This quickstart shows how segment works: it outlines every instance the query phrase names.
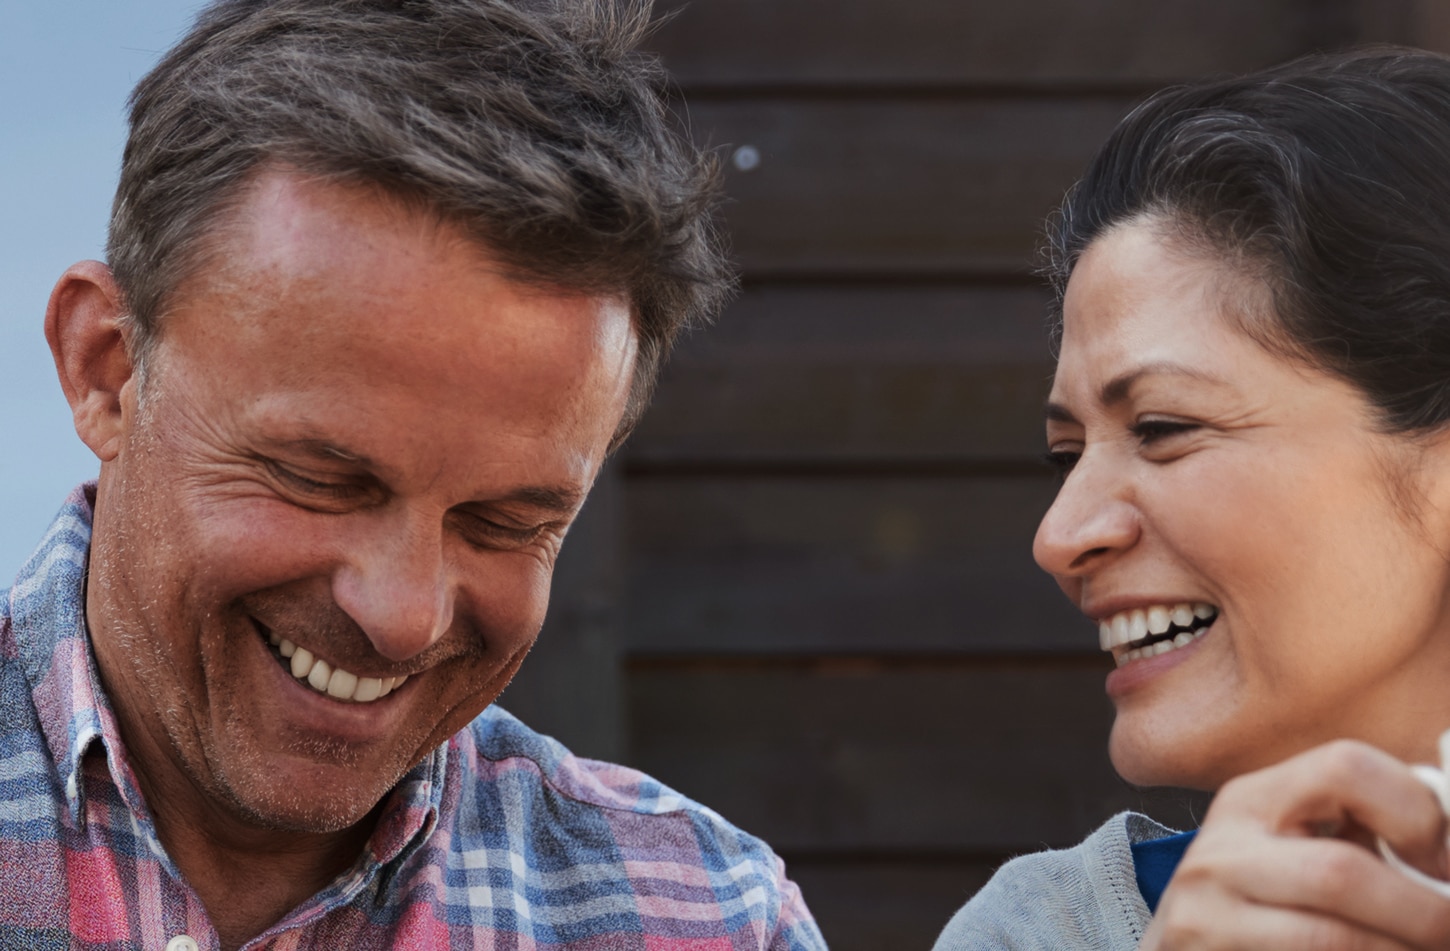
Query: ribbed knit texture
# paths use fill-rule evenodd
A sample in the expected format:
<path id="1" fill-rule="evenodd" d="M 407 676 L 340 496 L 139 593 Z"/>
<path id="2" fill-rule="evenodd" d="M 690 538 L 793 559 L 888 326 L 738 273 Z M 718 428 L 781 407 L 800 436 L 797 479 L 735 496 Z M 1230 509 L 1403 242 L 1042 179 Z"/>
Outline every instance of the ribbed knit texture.
<path id="1" fill-rule="evenodd" d="M 1030 854 L 1009 861 L 948 923 L 933 951 L 984 951 L 989 948 L 1017 951 L 1134 951 L 1151 917 L 1136 883 L 1131 845 L 1173 833 L 1140 813 L 1123 812 L 1112 818 L 1076 847 Z"/>

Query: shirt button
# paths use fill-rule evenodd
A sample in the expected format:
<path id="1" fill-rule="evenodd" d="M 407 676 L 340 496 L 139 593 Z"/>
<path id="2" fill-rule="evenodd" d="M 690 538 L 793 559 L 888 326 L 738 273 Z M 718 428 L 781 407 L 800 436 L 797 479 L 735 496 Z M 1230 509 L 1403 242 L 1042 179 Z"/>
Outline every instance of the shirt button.
<path id="1" fill-rule="evenodd" d="M 174 937 L 166 944 L 166 951 L 199 951 L 199 947 L 196 941 L 190 935 L 182 934 Z"/>

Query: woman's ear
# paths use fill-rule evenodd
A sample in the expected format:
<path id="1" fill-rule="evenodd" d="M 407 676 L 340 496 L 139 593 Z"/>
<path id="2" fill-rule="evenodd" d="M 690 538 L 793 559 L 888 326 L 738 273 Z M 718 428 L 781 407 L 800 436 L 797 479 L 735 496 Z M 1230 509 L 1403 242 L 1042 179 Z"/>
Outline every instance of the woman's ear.
<path id="1" fill-rule="evenodd" d="M 71 408 L 78 436 L 103 463 L 113 460 L 119 451 L 127 424 L 122 409 L 122 392 L 132 379 L 133 369 L 127 350 L 122 321 L 126 307 L 110 269 L 100 262 L 86 261 L 71 266 L 58 281 L 50 297 L 46 315 L 45 331 L 62 387 Z"/>

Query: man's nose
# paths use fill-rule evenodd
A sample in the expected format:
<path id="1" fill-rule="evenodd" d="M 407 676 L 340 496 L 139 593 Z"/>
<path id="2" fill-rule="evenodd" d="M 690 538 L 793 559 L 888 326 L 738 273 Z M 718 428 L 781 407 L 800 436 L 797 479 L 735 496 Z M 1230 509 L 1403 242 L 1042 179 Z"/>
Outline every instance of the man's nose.
<path id="1" fill-rule="evenodd" d="M 375 536 L 358 540 L 332 578 L 333 596 L 338 606 L 358 624 L 379 654 L 393 661 L 406 661 L 442 638 L 452 623 L 455 593 L 441 531 L 428 531 L 417 526 L 379 525 Z"/>
<path id="2" fill-rule="evenodd" d="M 1041 521 L 1034 540 L 1033 553 L 1038 565 L 1059 579 L 1078 577 L 1088 574 L 1136 544 L 1141 534 L 1141 514 L 1124 479 L 1112 471 L 1111 462 L 1090 463 L 1085 455 L 1063 483 L 1055 500 Z"/>

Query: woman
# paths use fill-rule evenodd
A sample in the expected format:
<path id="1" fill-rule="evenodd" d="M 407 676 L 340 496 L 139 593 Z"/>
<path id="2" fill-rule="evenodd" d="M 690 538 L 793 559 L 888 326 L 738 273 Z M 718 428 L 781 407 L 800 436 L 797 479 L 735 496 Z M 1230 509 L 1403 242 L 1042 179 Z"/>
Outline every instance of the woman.
<path id="1" fill-rule="evenodd" d="M 937 948 L 1409 948 L 1450 946 L 1450 901 L 1392 868 L 1372 850 L 1377 836 L 1427 875 L 1447 878 L 1446 823 L 1435 796 L 1404 764 L 1438 761 L 1437 737 L 1450 726 L 1450 59 L 1393 49 L 1311 58 L 1252 76 L 1168 90 L 1142 105 L 1119 126 L 1053 221 L 1053 277 L 1061 293 L 1060 356 L 1047 411 L 1048 449 L 1065 480 L 1035 539 L 1035 558 L 1091 620 L 1117 664 L 1106 685 L 1116 710 L 1109 755 L 1128 781 L 1218 790 L 1198 835 L 1175 836 L 1141 816 L 1118 815 L 1077 848 L 1013 860 L 951 921 Z"/>

